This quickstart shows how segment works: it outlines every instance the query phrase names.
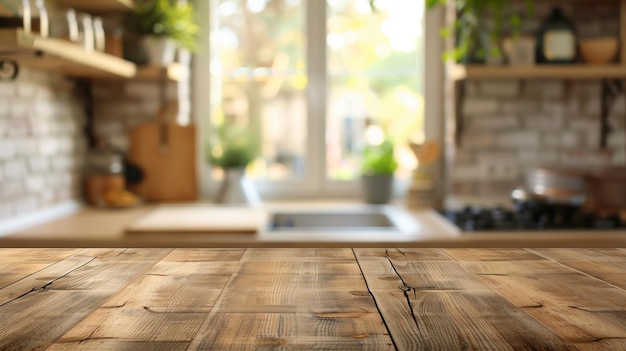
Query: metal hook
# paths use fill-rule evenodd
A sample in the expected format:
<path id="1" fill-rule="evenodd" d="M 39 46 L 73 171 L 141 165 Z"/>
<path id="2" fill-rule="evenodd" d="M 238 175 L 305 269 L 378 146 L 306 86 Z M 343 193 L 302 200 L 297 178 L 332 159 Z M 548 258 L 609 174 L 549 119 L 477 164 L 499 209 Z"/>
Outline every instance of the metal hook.
<path id="1" fill-rule="evenodd" d="M 19 73 L 19 66 L 16 61 L 7 59 L 0 59 L 0 80 L 15 80 Z"/>

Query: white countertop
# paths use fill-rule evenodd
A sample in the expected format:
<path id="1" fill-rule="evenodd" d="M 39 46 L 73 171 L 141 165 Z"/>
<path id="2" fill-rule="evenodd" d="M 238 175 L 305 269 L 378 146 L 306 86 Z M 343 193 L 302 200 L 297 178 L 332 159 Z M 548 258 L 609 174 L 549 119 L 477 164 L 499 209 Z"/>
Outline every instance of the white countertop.
<path id="1" fill-rule="evenodd" d="M 431 210 L 419 210 L 409 212 L 421 228 L 417 233 L 369 233 L 361 231 L 347 232 L 270 233 L 264 230 L 253 234 L 229 233 L 182 233 L 126 234 L 125 229 L 129 224 L 153 210 L 153 205 L 123 210 L 111 210 L 84 208 L 75 214 L 7 236 L 0 238 L 0 247 L 626 247 L 626 230 L 609 231 L 527 232 L 486 232 L 462 233 L 436 212 Z M 288 203 L 289 209 L 319 207 L 320 203 Z M 275 204 L 274 208 L 285 208 L 285 204 Z M 336 202 L 327 206 L 337 206 Z"/>

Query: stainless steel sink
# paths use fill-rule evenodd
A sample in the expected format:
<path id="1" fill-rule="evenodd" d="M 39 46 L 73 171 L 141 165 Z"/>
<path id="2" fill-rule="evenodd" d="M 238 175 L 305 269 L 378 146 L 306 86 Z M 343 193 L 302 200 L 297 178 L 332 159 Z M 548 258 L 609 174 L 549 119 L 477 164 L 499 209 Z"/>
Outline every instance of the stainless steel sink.
<path id="1" fill-rule="evenodd" d="M 416 228 L 416 222 L 406 213 L 390 206 L 365 206 L 353 208 L 321 209 L 303 210 L 281 210 L 270 212 L 267 230 L 276 232 L 285 231 L 293 232 L 298 231 L 310 232 L 363 231 L 410 232 Z"/>

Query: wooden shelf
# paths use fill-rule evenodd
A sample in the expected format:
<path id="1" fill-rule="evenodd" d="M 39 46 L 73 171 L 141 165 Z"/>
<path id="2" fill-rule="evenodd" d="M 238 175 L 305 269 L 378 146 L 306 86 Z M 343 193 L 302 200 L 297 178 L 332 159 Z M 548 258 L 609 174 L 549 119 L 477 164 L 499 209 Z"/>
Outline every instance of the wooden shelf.
<path id="1" fill-rule="evenodd" d="M 40 69 L 58 72 L 71 77 L 106 79 L 128 79 L 150 81 L 179 81 L 185 79 L 189 76 L 189 69 L 179 64 L 175 63 L 166 67 L 154 66 L 137 66 L 133 63 L 112 55 L 93 51 L 86 51 L 80 46 L 63 40 L 51 38 L 44 38 L 32 33 L 26 33 L 20 29 L 1 29 L 0 34 L 0 57 L 13 59 L 20 65 Z"/>
<path id="2" fill-rule="evenodd" d="M 450 71 L 450 77 L 455 80 L 470 79 L 563 79 L 576 80 L 599 79 L 626 79 L 626 65 L 616 64 L 599 65 L 579 64 L 572 64 L 570 65 L 551 65 L 519 66 L 499 65 L 495 66 L 481 65 L 454 65 Z"/>
<path id="3" fill-rule="evenodd" d="M 86 77 L 117 76 L 128 78 L 135 77 L 137 70 L 136 65 L 118 57 L 95 51 L 86 51 L 80 46 L 63 40 L 51 38 L 43 38 L 33 33 L 27 33 L 20 29 L 6 29 L 0 31 L 0 52 L 3 58 L 12 58 L 21 65 L 37 68 L 57 71 L 66 75 Z M 35 56 L 38 52 L 41 56 Z"/>
<path id="4" fill-rule="evenodd" d="M 134 0 L 55 0 L 55 3 L 61 6 L 73 8 L 77 10 L 95 13 L 110 12 L 124 12 L 133 10 Z"/>
<path id="5" fill-rule="evenodd" d="M 144 80 L 155 81 L 159 80 L 174 81 L 178 81 L 186 79 L 189 75 L 189 70 L 183 66 L 177 63 L 173 63 L 166 67 L 154 66 L 139 66 L 136 75 L 132 78 L 135 80 Z"/>

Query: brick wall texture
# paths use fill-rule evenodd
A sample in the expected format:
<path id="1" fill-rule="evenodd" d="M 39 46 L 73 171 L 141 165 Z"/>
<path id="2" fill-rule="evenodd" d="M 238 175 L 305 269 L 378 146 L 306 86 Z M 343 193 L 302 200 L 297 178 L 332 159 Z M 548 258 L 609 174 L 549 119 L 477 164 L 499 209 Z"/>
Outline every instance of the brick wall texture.
<path id="1" fill-rule="evenodd" d="M 80 198 L 80 173 L 86 148 L 83 136 L 84 119 L 84 108 L 81 97 L 80 88 L 75 82 L 60 75 L 33 70 L 22 67 L 17 81 L 0 81 L 0 220 L 18 216 Z"/>
<path id="2" fill-rule="evenodd" d="M 623 95 L 616 101 L 609 119 L 612 131 L 608 139 L 609 151 L 601 151 L 599 145 L 600 122 L 599 124 L 601 82 L 591 81 L 559 81 L 555 80 L 539 81 L 509 80 L 468 80 L 466 84 L 466 96 L 462 106 L 463 130 L 451 173 L 454 193 L 464 195 L 483 195 L 496 196 L 507 195 L 514 187 L 523 185 L 526 173 L 534 167 L 560 167 L 586 170 L 614 166 L 626 166 L 626 109 Z"/>
<path id="3" fill-rule="evenodd" d="M 457 149 L 450 174 L 452 179 L 452 192 L 460 195 L 481 196 L 508 196 L 514 187 L 524 185 L 525 175 L 531 168 L 543 166 L 573 168 L 588 170 L 596 168 L 614 166 L 626 166 L 626 110 L 623 96 L 617 100 L 610 117 L 612 132 L 608 141 L 609 149 L 606 153 L 599 148 L 601 95 L 601 85 L 599 81 L 542 80 L 470 80 L 465 83 L 466 95 L 462 108 L 462 126 L 461 145 Z M 619 35 L 619 9 L 615 1 L 594 1 L 590 2 L 558 2 L 558 6 L 574 25 L 579 39 Z M 525 1 L 517 1 L 512 9 L 524 19 L 520 30 L 522 35 L 535 36 L 544 20 L 549 16 L 556 2 L 547 1 L 535 2 L 535 15 L 531 18 L 525 18 L 526 6 Z"/>

